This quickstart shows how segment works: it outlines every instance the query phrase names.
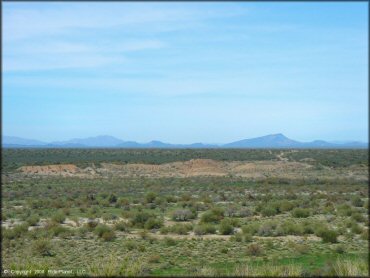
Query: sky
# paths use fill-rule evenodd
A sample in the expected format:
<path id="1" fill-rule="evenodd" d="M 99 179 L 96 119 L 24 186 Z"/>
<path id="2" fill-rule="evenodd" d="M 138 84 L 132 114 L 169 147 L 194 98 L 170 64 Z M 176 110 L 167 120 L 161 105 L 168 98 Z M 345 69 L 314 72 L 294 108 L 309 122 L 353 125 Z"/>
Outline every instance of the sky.
<path id="1" fill-rule="evenodd" d="M 283 2 L 274 3 L 238 2 L 229 3 L 223 2 L 127 3 L 70 3 L 66 2 L 42 3 L 5 3 L 3 5 L 3 49 L 2 134 L 46 141 L 62 140 L 110 134 L 121 139 L 142 142 L 157 140 L 174 143 L 224 143 L 281 132 L 294 140 L 309 141 L 317 139 L 343 141 L 349 140 L 368 141 L 368 2 L 349 3 Z"/>

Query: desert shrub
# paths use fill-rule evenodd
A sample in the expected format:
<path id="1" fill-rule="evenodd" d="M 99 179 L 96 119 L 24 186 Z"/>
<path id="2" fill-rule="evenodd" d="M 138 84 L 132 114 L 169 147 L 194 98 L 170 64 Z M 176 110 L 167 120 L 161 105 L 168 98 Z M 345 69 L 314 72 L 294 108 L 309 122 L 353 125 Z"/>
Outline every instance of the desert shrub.
<path id="1" fill-rule="evenodd" d="M 77 234 L 81 237 L 84 238 L 87 234 L 89 230 L 86 226 L 81 226 L 83 227 L 79 227 L 77 230 Z"/>
<path id="2" fill-rule="evenodd" d="M 172 215 L 172 219 L 175 221 L 187 221 L 191 219 L 195 219 L 197 215 L 195 210 L 192 211 L 188 209 L 182 209 L 174 211 Z"/>
<path id="3" fill-rule="evenodd" d="M 287 222 L 284 222 L 277 227 L 276 232 L 277 235 L 302 235 L 304 232 L 303 226 L 289 221 L 285 221 Z"/>
<path id="4" fill-rule="evenodd" d="M 15 238 L 18 238 L 28 232 L 28 223 L 24 223 L 19 225 L 14 226 L 12 230 Z"/>
<path id="5" fill-rule="evenodd" d="M 152 217 L 150 218 L 145 222 L 144 227 L 146 229 L 158 229 L 163 226 L 163 222 L 162 220 L 157 218 Z"/>
<path id="6" fill-rule="evenodd" d="M 124 244 L 125 248 L 131 251 L 132 250 L 136 249 L 137 247 L 137 243 L 135 241 L 131 240 L 128 241 Z"/>
<path id="7" fill-rule="evenodd" d="M 148 192 L 145 196 L 145 201 L 148 203 L 153 203 L 156 198 L 157 198 L 157 194 L 153 192 Z"/>
<path id="8" fill-rule="evenodd" d="M 352 222 L 351 227 L 351 232 L 355 234 L 361 234 L 363 231 L 362 227 L 357 224 L 357 222 Z"/>
<path id="9" fill-rule="evenodd" d="M 160 229 L 160 233 L 163 234 L 168 234 L 170 232 L 170 228 L 165 226 L 162 226 Z"/>
<path id="10" fill-rule="evenodd" d="M 240 217 L 248 217 L 253 215 L 253 211 L 249 208 L 243 208 L 239 210 L 238 215 Z"/>
<path id="11" fill-rule="evenodd" d="M 98 224 L 94 230 L 94 232 L 98 237 L 102 237 L 105 232 L 107 232 L 111 231 L 111 228 L 108 226 L 104 224 Z"/>
<path id="12" fill-rule="evenodd" d="M 272 206 L 267 206 L 263 208 L 262 208 L 261 212 L 262 216 L 266 217 L 270 216 L 274 216 L 274 215 L 278 214 L 278 212 L 276 208 Z"/>
<path id="13" fill-rule="evenodd" d="M 200 225 L 196 225 L 193 230 L 196 235 L 214 234 L 215 234 L 216 230 L 215 226 L 211 224 L 198 224 Z"/>
<path id="14" fill-rule="evenodd" d="M 219 208 L 216 207 L 211 210 L 205 212 L 201 217 L 201 223 L 219 223 L 220 220 L 223 219 L 224 211 L 220 208 Z"/>
<path id="15" fill-rule="evenodd" d="M 29 216 L 27 220 L 26 220 L 29 225 L 32 226 L 36 226 L 40 220 L 40 217 L 34 214 L 30 216 Z"/>
<path id="16" fill-rule="evenodd" d="M 130 203 L 128 199 L 126 198 L 121 197 L 121 198 L 118 199 L 117 204 L 122 207 L 129 207 Z"/>
<path id="17" fill-rule="evenodd" d="M 107 231 L 103 232 L 103 233 L 101 237 L 104 241 L 113 241 L 111 240 L 115 239 L 115 234 L 113 230 L 111 230 Z"/>
<path id="18" fill-rule="evenodd" d="M 106 221 L 117 219 L 117 216 L 111 213 L 104 213 L 102 216 L 103 220 Z"/>
<path id="19" fill-rule="evenodd" d="M 296 209 L 292 210 L 292 213 L 291 213 L 293 217 L 300 218 L 306 218 L 310 216 L 310 211 L 309 209 L 299 208 L 294 208 Z"/>
<path id="20" fill-rule="evenodd" d="M 65 221 L 66 217 L 64 213 L 60 211 L 56 213 L 52 216 L 51 220 L 52 218 L 52 222 L 53 221 L 57 223 L 63 223 Z"/>
<path id="21" fill-rule="evenodd" d="M 295 205 L 290 201 L 286 200 L 282 200 L 279 204 L 279 210 L 280 212 L 284 212 L 289 211 L 293 209 Z"/>
<path id="22" fill-rule="evenodd" d="M 314 234 L 315 231 L 314 226 L 315 225 L 317 224 L 313 222 L 308 220 L 305 220 L 302 222 L 303 234 Z"/>
<path id="23" fill-rule="evenodd" d="M 52 246 L 49 240 L 45 239 L 37 239 L 33 244 L 33 250 L 35 255 L 48 256 L 53 256 L 52 250 Z"/>
<path id="24" fill-rule="evenodd" d="M 230 238 L 231 241 L 240 242 L 244 241 L 243 240 L 243 234 L 241 233 L 237 233 L 232 236 Z"/>
<path id="25" fill-rule="evenodd" d="M 251 243 L 253 244 L 249 244 L 247 248 L 247 254 L 253 256 L 258 256 L 262 254 L 262 249 L 260 245 L 256 243 Z"/>
<path id="26" fill-rule="evenodd" d="M 339 206 L 338 206 L 337 210 L 339 215 L 344 216 L 351 216 L 352 214 L 352 209 L 348 204 L 344 204 Z"/>
<path id="27" fill-rule="evenodd" d="M 341 254 L 345 253 L 345 247 L 342 245 L 338 245 L 337 247 L 336 245 L 335 251 L 336 253 Z"/>
<path id="28" fill-rule="evenodd" d="M 4 239 L 11 240 L 16 238 L 17 237 L 13 230 L 14 229 L 7 228 L 2 230 L 2 235 Z"/>
<path id="29" fill-rule="evenodd" d="M 115 194 L 111 194 L 108 199 L 109 203 L 112 203 L 110 204 L 115 203 L 117 202 L 117 196 Z"/>
<path id="30" fill-rule="evenodd" d="M 365 218 L 363 214 L 359 212 L 356 212 L 352 214 L 351 218 L 357 222 L 366 222 L 366 216 Z"/>
<path id="31" fill-rule="evenodd" d="M 154 218 L 155 216 L 153 214 L 146 212 L 139 211 L 139 212 L 133 214 L 131 219 L 132 225 L 138 228 L 144 228 L 145 223 L 151 218 Z"/>
<path id="32" fill-rule="evenodd" d="M 315 232 L 316 235 L 322 238 L 322 241 L 325 243 L 336 243 L 337 241 L 337 232 L 324 227 L 320 227 L 322 228 L 318 228 Z"/>
<path id="33" fill-rule="evenodd" d="M 253 223 L 250 223 L 246 225 L 242 226 L 242 230 L 244 234 L 248 234 L 253 235 L 257 234 L 258 230 L 259 230 L 260 224 L 255 222 L 251 222 Z"/>
<path id="34" fill-rule="evenodd" d="M 275 234 L 275 230 L 277 225 L 276 222 L 272 221 L 270 221 L 262 224 L 259 228 L 257 234 L 260 236 L 274 236 Z"/>
<path id="35" fill-rule="evenodd" d="M 114 226 L 115 230 L 120 231 L 127 231 L 129 230 L 128 227 L 127 223 L 123 221 L 120 221 L 116 223 L 115 224 Z"/>
<path id="36" fill-rule="evenodd" d="M 358 196 L 355 197 L 354 196 L 351 202 L 353 206 L 358 207 L 363 207 L 364 205 L 364 201 Z"/>
<path id="37" fill-rule="evenodd" d="M 164 240 L 165 245 L 170 246 L 175 246 L 177 243 L 178 242 L 174 239 L 170 237 L 166 237 Z"/>
<path id="38" fill-rule="evenodd" d="M 369 234 L 368 230 L 366 230 L 364 229 L 361 235 L 361 239 L 366 240 L 370 239 L 369 238 Z"/>
<path id="39" fill-rule="evenodd" d="M 177 234 L 184 235 L 189 234 L 187 233 L 193 229 L 193 226 L 190 224 L 176 224 L 170 227 L 170 232 Z"/>
<path id="40" fill-rule="evenodd" d="M 49 230 L 51 234 L 52 235 L 58 237 L 60 236 L 61 238 L 63 235 L 67 235 L 69 231 L 69 229 L 62 226 L 58 224 L 56 225 L 54 225 L 49 228 Z"/>
<path id="41" fill-rule="evenodd" d="M 97 227 L 98 223 L 97 221 L 92 220 L 88 220 L 86 224 L 86 227 L 90 230 L 92 230 Z"/>
<path id="42" fill-rule="evenodd" d="M 234 233 L 234 228 L 231 224 L 231 221 L 228 219 L 224 219 L 220 222 L 219 229 L 219 233 L 222 235 L 230 235 Z"/>
<path id="43" fill-rule="evenodd" d="M 251 234 L 247 233 L 243 233 L 243 241 L 246 242 L 251 242 L 253 240 L 253 236 Z"/>

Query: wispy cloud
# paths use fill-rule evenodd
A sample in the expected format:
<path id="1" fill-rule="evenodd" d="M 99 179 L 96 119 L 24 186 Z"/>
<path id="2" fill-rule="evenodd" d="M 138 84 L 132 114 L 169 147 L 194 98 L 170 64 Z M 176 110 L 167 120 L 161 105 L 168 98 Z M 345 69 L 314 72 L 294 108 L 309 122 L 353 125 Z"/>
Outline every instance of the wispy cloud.
<path id="1" fill-rule="evenodd" d="M 159 4 L 155 5 L 139 3 L 112 3 L 108 6 L 101 3 L 95 3 L 88 6 L 75 3 L 68 5 L 62 3 L 22 5 L 15 3 L 5 3 L 3 39 L 4 38 L 4 72 L 47 70 L 74 68 L 87 68 L 114 65 L 120 62 L 125 63 L 125 53 L 137 51 L 154 50 L 168 46 L 168 42 L 157 38 L 147 38 L 148 33 L 154 34 L 190 28 L 201 24 L 205 19 L 210 18 L 226 17 L 240 14 L 245 12 L 237 9 L 226 9 L 224 14 L 218 13 L 211 8 L 201 12 L 191 6 Z M 96 36 L 101 36 L 100 40 L 96 40 Z"/>

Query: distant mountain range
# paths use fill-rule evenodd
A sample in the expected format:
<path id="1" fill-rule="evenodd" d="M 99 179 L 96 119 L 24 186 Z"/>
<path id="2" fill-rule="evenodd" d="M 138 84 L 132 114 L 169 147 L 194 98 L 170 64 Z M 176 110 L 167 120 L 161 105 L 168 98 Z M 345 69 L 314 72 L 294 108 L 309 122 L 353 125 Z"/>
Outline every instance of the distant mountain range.
<path id="1" fill-rule="evenodd" d="M 172 144 L 159 141 L 151 141 L 147 143 L 140 143 L 133 141 L 126 141 L 110 136 L 100 136 L 84 138 L 77 138 L 65 141 L 45 142 L 11 136 L 2 136 L 2 147 L 5 148 L 364 148 L 362 149 L 368 148 L 368 143 L 354 141 L 352 142 L 329 142 L 321 140 L 317 140 L 310 142 L 300 142 L 288 138 L 282 134 L 273 134 L 260 137 L 242 140 L 220 145 L 212 144 L 195 143 L 191 144 Z"/>

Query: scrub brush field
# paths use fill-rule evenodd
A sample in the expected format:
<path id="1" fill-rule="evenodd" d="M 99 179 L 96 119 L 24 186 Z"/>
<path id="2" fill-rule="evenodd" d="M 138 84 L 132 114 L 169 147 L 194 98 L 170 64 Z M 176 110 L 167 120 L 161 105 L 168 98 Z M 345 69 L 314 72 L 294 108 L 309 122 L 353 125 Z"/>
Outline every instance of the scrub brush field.
<path id="1" fill-rule="evenodd" d="M 155 276 L 368 276 L 368 239 L 369 229 L 368 206 L 368 150 L 205 150 L 186 150 L 52 149 L 4 149 L 2 160 L 2 253 L 3 275 L 16 275 Z"/>

